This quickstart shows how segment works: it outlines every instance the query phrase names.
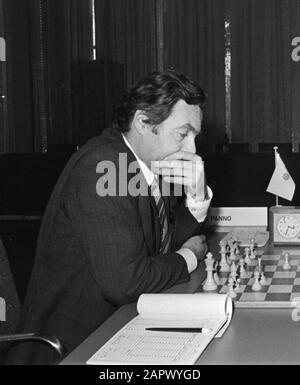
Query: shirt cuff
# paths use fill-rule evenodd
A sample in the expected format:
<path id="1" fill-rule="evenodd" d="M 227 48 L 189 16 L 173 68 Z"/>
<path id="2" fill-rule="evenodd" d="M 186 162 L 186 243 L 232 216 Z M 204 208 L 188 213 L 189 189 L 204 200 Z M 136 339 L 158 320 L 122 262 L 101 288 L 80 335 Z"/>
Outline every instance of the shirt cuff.
<path id="1" fill-rule="evenodd" d="M 182 248 L 175 252 L 181 255 L 185 260 L 187 264 L 187 268 L 189 273 L 193 272 L 197 267 L 198 262 L 194 252 L 187 248 Z"/>
<path id="2" fill-rule="evenodd" d="M 203 222 L 207 216 L 207 212 L 211 202 L 211 200 L 213 196 L 212 190 L 207 186 L 208 199 L 203 201 L 195 201 L 188 193 L 187 196 L 186 201 L 186 205 L 191 213 L 195 218 L 198 222 Z"/>

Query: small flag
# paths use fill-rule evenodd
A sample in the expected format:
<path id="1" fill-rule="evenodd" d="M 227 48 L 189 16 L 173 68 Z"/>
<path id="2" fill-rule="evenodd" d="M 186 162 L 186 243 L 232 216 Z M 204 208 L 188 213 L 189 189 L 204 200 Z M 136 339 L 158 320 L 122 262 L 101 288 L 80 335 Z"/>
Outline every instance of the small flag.
<path id="1" fill-rule="evenodd" d="M 266 191 L 291 201 L 293 197 L 295 190 L 295 184 L 291 176 L 287 170 L 279 154 L 280 153 L 275 152 L 276 160 L 276 166 L 268 186 Z"/>

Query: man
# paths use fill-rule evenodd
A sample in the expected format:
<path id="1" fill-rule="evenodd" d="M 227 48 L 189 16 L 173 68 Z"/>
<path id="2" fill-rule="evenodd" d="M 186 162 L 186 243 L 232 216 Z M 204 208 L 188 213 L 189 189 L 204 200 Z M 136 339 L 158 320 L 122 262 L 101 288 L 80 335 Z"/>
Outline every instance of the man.
<path id="1" fill-rule="evenodd" d="M 200 87 L 183 75 L 173 71 L 152 74 L 142 80 L 125 96 L 115 114 L 112 128 L 105 130 L 101 136 L 92 139 L 72 157 L 59 179 L 53 192 L 43 219 L 37 247 L 36 258 L 18 331 L 43 331 L 57 336 L 69 351 L 81 342 L 120 306 L 137 300 L 140 294 L 148 292 L 160 292 L 175 284 L 189 280 L 189 275 L 197 266 L 197 262 L 205 255 L 207 248 L 204 236 L 199 236 L 201 223 L 205 218 L 211 197 L 211 190 L 207 191 L 202 160 L 195 152 L 194 138 L 201 130 L 202 109 L 205 97 Z M 34 344 L 20 347 L 19 362 L 34 363 L 53 363 L 55 358 L 47 347 Z M 179 208 L 174 192 L 179 184 L 184 185 L 187 197 Z M 162 188 L 171 184 L 175 183 L 171 189 Z"/>

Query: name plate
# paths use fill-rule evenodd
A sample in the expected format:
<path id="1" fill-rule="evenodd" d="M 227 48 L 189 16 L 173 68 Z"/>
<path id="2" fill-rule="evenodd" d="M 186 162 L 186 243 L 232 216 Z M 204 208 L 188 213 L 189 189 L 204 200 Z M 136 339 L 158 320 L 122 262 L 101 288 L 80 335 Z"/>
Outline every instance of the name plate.
<path id="1" fill-rule="evenodd" d="M 268 211 L 267 207 L 211 207 L 208 212 L 207 217 L 207 225 L 211 227 L 235 227 L 254 226 L 259 227 L 266 228 L 268 223 Z"/>

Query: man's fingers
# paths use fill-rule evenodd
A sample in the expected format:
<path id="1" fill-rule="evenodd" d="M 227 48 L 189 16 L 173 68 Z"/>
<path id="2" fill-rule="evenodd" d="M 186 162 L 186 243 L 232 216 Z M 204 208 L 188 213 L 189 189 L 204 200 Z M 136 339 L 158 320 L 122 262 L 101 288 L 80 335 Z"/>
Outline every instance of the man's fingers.
<path id="1" fill-rule="evenodd" d="M 185 177 L 179 176 L 163 176 L 163 180 L 168 183 L 181 184 L 179 185 L 189 186 L 190 184 L 190 179 Z"/>
<path id="2" fill-rule="evenodd" d="M 177 168 L 183 168 L 189 170 L 193 169 L 194 166 L 195 168 L 195 163 L 189 160 L 190 161 L 182 160 L 163 160 L 161 161 L 152 161 L 151 164 L 151 168 L 154 173 L 156 171 L 154 170 L 159 170 L 162 168 L 170 168 L 168 169 Z"/>
<path id="3" fill-rule="evenodd" d="M 173 153 L 165 157 L 164 160 L 195 160 L 196 158 L 200 160 L 202 160 L 202 158 L 200 156 L 190 152 L 184 151 L 180 151 Z"/>

